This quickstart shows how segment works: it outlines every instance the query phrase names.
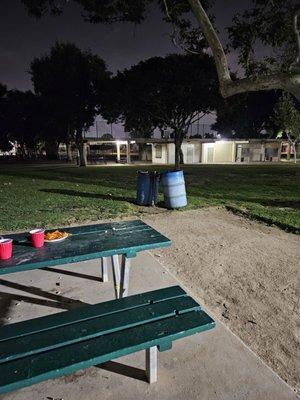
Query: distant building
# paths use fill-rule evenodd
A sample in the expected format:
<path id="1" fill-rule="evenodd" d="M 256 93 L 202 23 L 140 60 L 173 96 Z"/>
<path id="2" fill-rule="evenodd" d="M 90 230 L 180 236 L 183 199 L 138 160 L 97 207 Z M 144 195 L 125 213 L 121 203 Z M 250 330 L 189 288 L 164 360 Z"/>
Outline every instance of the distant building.
<path id="1" fill-rule="evenodd" d="M 280 161 L 281 149 L 281 142 L 277 140 L 257 140 L 253 139 L 245 140 L 227 140 L 205 139 L 185 139 L 182 145 L 182 150 L 185 164 L 212 163 L 236 163 L 267 162 Z M 173 164 L 175 159 L 175 147 L 174 143 L 153 143 L 152 159 L 152 163 Z"/>
<path id="2" fill-rule="evenodd" d="M 294 157 L 294 150 L 292 145 L 287 141 L 283 141 L 282 144 L 281 154 L 281 158 L 284 159 L 288 160 Z M 300 150 L 300 143 L 299 141 L 296 145 L 296 152 L 299 158 Z"/>
<path id="3" fill-rule="evenodd" d="M 281 155 L 281 140 L 273 139 L 226 140 L 189 138 L 183 140 L 182 149 L 185 164 L 216 163 L 242 163 L 265 162 L 275 162 L 280 161 Z M 145 139 L 141 138 L 132 140 L 113 140 L 107 141 L 92 139 L 87 141 L 87 146 L 88 158 L 92 163 L 114 161 L 121 162 L 136 161 L 157 164 L 174 164 L 175 160 L 175 146 L 172 139 Z"/>

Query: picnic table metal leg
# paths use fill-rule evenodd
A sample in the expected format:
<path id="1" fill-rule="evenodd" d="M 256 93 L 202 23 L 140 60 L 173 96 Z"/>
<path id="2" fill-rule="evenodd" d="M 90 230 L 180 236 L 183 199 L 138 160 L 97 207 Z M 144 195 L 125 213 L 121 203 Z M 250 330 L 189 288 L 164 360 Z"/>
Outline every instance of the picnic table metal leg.
<path id="1" fill-rule="evenodd" d="M 131 257 L 127 257 L 126 255 L 121 255 L 121 269 L 120 265 L 119 255 L 114 255 L 112 258 L 113 275 L 114 281 L 116 298 L 120 298 L 128 296 L 129 284 L 129 275 L 131 263 Z M 155 383 L 157 380 L 157 375 L 158 353 L 157 346 L 155 346 L 145 350 L 146 377 L 149 383 Z"/>
<path id="2" fill-rule="evenodd" d="M 151 347 L 148 349 L 146 349 L 146 375 L 149 383 L 153 383 L 157 381 L 157 347 L 155 346 L 156 347 Z"/>
<path id="3" fill-rule="evenodd" d="M 131 258 L 129 258 L 124 255 L 122 256 L 121 275 L 121 284 L 120 289 L 121 287 L 120 293 L 120 297 L 126 297 L 128 296 L 129 284 L 129 275 L 131 263 Z"/>
<path id="4" fill-rule="evenodd" d="M 106 257 L 102 257 L 101 260 L 101 267 L 102 281 L 104 282 L 108 282 L 108 258 Z"/>
<path id="5" fill-rule="evenodd" d="M 120 283 L 121 285 L 120 266 L 119 257 L 118 255 L 114 255 L 113 257 L 112 255 L 112 266 L 114 283 L 115 291 L 115 295 L 117 299 L 121 297 L 121 288 Z"/>

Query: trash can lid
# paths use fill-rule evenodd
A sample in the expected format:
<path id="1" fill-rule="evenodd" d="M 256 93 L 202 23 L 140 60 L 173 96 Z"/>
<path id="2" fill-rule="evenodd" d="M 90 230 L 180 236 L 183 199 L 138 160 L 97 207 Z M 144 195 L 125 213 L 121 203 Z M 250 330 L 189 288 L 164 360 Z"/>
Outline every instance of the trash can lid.
<path id="1" fill-rule="evenodd" d="M 167 171 L 161 174 L 165 177 L 169 175 L 172 176 L 182 176 L 183 174 L 183 170 L 170 170 L 172 171 Z"/>

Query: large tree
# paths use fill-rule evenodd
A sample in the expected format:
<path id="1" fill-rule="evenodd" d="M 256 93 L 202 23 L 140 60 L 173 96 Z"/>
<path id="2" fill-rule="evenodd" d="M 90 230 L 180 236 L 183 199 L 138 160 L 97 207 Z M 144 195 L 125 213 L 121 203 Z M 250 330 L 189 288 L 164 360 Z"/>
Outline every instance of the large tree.
<path id="1" fill-rule="evenodd" d="M 131 82 L 128 73 L 128 69 L 123 72 L 119 72 L 110 80 L 102 97 L 102 101 L 100 109 L 102 116 L 110 123 L 122 122 L 125 132 L 129 133 L 131 138 L 151 138 L 159 121 L 153 121 L 153 117 L 138 110 L 133 105 L 133 92 L 136 91 L 140 94 L 139 87 L 134 87 L 135 83 Z"/>
<path id="2" fill-rule="evenodd" d="M 175 167 L 178 168 L 182 157 L 181 147 L 183 139 L 186 135 L 191 124 L 208 113 L 215 109 L 219 96 L 216 83 L 217 76 L 212 58 L 207 54 L 203 53 L 202 55 L 181 55 L 175 54 L 164 57 L 153 57 L 117 74 L 112 80 L 112 86 L 110 100 L 106 105 L 107 113 L 102 109 L 102 115 L 106 118 L 111 115 L 111 110 L 115 110 L 115 114 L 123 122 L 127 128 L 135 128 L 136 133 L 140 128 L 148 129 L 150 137 L 154 127 L 172 129 L 175 146 Z"/>
<path id="3" fill-rule="evenodd" d="M 143 0 L 136 1 L 128 0 L 72 0 L 82 7 L 85 20 L 95 23 L 110 23 L 118 21 L 142 22 L 145 17 L 151 3 L 155 3 L 163 10 L 165 17 L 173 26 L 173 38 L 176 38 L 176 31 L 189 43 L 195 39 L 200 42 L 198 32 L 190 18 L 190 12 L 192 12 L 212 52 L 217 68 L 220 90 L 225 98 L 242 92 L 278 89 L 282 89 L 292 93 L 300 100 L 300 7 L 297 0 L 251 0 L 251 5 L 243 12 L 234 16 L 229 32 L 230 38 L 229 46 L 240 53 L 239 61 L 241 66 L 245 67 L 245 77 L 238 79 L 233 79 L 229 69 L 226 54 L 217 31 L 213 26 L 214 19 L 208 11 L 209 7 L 213 2 L 212 0 Z M 49 13 L 59 15 L 70 0 L 22 0 L 30 14 L 39 17 Z M 258 41 L 271 50 L 265 60 L 256 62 L 253 51 Z"/>
<path id="4" fill-rule="evenodd" d="M 44 106 L 47 111 L 47 127 L 51 140 L 51 129 L 53 134 L 53 139 L 58 147 L 59 142 L 63 142 L 68 143 L 74 139 L 80 155 L 80 165 L 84 166 L 86 163 L 86 157 L 84 149 L 83 131 L 93 124 L 95 116 L 98 112 L 99 99 L 101 91 L 106 84 L 109 77 L 109 73 L 103 60 L 89 51 L 83 51 L 73 44 L 69 43 L 61 43 L 57 42 L 51 50 L 50 54 L 34 59 L 31 65 L 30 71 L 35 91 L 41 98 Z"/>
<path id="5" fill-rule="evenodd" d="M 29 156 L 36 152 L 38 141 L 42 139 L 42 112 L 40 98 L 33 93 L 34 92 L 28 91 L 24 92 L 16 90 L 11 90 L 6 93 L 5 99 L 3 99 L 3 106 L 2 127 L 4 140 L 8 143 L 14 142 L 18 143 L 20 152 L 22 156 Z"/>
<path id="6" fill-rule="evenodd" d="M 9 139 L 7 127 L 8 127 L 7 120 L 7 87 L 4 85 L 0 83 L 0 150 L 5 151 L 9 151 L 12 149 L 12 145 Z"/>
<path id="7" fill-rule="evenodd" d="M 257 138 L 261 137 L 263 131 L 265 135 L 264 137 L 273 137 L 276 133 L 275 125 L 271 117 L 272 116 L 274 107 L 280 96 L 281 92 L 279 91 L 262 91 L 260 92 L 254 92 L 239 94 L 223 100 L 217 105 L 217 120 L 213 127 L 214 131 L 215 130 L 223 136 L 239 138 Z"/>

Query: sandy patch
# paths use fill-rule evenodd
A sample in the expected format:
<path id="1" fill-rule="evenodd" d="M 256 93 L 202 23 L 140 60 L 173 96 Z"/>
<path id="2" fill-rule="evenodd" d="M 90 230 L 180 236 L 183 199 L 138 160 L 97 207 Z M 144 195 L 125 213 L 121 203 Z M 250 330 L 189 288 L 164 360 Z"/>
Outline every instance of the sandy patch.
<path id="1" fill-rule="evenodd" d="M 279 375 L 297 390 L 300 391 L 300 348 L 299 344 L 300 332 L 300 237 L 232 214 L 222 209 L 211 208 L 195 211 L 177 212 L 144 217 L 145 221 L 174 241 L 171 248 L 153 251 L 163 265 L 190 289 L 205 305 L 234 332 Z"/>

